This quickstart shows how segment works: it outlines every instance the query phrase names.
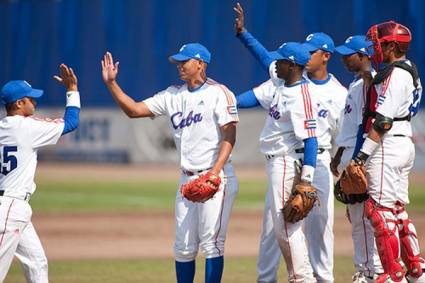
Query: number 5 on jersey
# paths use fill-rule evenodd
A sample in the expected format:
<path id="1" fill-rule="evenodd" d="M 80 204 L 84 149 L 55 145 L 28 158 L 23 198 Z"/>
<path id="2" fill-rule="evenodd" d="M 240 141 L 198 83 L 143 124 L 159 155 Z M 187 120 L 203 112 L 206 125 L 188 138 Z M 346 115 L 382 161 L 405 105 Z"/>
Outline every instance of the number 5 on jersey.
<path id="1" fill-rule="evenodd" d="M 0 171 L 1 174 L 6 175 L 10 173 L 12 171 L 17 168 L 17 159 L 15 155 L 13 154 L 17 152 L 17 146 L 4 146 L 2 150 L 0 152 L 1 153 L 0 160 L 1 164 Z"/>

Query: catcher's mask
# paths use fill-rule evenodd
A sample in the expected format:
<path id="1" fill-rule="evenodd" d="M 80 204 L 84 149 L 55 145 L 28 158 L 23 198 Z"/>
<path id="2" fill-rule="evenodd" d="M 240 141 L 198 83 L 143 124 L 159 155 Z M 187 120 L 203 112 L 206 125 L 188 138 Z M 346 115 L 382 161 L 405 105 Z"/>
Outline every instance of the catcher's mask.
<path id="1" fill-rule="evenodd" d="M 390 21 L 382 23 L 373 26 L 369 29 L 366 35 L 367 40 L 371 41 L 374 44 L 370 47 L 374 49 L 372 57 L 372 61 L 377 69 L 384 60 L 383 55 L 382 48 L 381 44 L 385 42 L 395 42 L 398 46 L 399 50 L 404 53 L 408 50 L 412 37 L 410 30 L 406 27 L 400 24 L 393 21 Z"/>

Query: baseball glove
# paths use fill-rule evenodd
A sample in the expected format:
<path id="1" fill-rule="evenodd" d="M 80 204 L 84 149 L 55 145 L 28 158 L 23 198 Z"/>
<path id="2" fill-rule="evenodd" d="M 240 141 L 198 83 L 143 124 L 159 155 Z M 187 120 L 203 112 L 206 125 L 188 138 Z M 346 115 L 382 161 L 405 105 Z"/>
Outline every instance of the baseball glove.
<path id="1" fill-rule="evenodd" d="M 301 220 L 307 216 L 309 212 L 313 207 L 315 203 L 318 198 L 316 190 L 311 184 L 305 182 L 301 182 L 296 185 L 291 195 L 285 204 L 282 210 L 285 222 L 295 223 Z"/>
<path id="2" fill-rule="evenodd" d="M 361 194 L 347 194 L 343 192 L 340 184 L 340 180 L 338 180 L 335 185 L 334 188 L 334 195 L 337 200 L 344 204 L 351 204 L 360 203 L 364 201 L 368 198 L 368 194 L 367 193 Z"/>
<path id="3" fill-rule="evenodd" d="M 219 187 L 221 183 L 221 178 L 209 172 L 207 174 L 201 175 L 197 178 L 181 186 L 180 191 L 183 196 L 187 199 L 193 202 L 199 202 L 203 203 L 213 197 L 215 193 L 219 190 Z"/>
<path id="4" fill-rule="evenodd" d="M 363 164 L 359 164 L 353 161 L 352 161 L 345 170 L 342 174 L 340 181 L 341 190 L 347 195 L 354 194 L 362 194 L 366 193 L 367 183 L 365 166 Z"/>

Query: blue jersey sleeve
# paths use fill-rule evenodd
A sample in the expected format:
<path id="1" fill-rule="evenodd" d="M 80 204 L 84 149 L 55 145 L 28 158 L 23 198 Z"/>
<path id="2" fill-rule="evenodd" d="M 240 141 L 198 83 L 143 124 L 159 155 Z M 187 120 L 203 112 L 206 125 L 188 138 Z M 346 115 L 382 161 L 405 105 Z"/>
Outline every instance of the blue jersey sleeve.
<path id="1" fill-rule="evenodd" d="M 355 158 L 360 151 L 364 142 L 365 139 L 363 137 L 364 131 L 362 125 L 360 125 L 357 132 L 356 143 L 352 158 L 353 159 Z"/>
<path id="2" fill-rule="evenodd" d="M 237 107 L 240 108 L 251 108 L 259 106 L 260 104 L 255 95 L 252 89 L 248 91 L 244 92 L 236 96 L 237 103 Z"/>
<path id="3" fill-rule="evenodd" d="M 311 166 L 315 168 L 316 166 L 317 157 L 318 145 L 317 139 L 316 137 L 312 137 L 304 140 L 304 160 L 303 164 Z"/>
<path id="4" fill-rule="evenodd" d="M 64 128 L 62 134 L 63 135 L 67 134 L 67 133 L 71 132 L 77 128 L 79 124 L 79 118 L 80 108 L 72 106 L 66 107 L 66 108 L 64 116 Z"/>
<path id="5" fill-rule="evenodd" d="M 245 29 L 240 33 L 237 36 L 245 46 L 251 53 L 260 63 L 262 65 L 263 69 L 269 72 L 269 67 L 273 60 L 269 55 L 269 53 L 267 49 L 251 34 Z"/>

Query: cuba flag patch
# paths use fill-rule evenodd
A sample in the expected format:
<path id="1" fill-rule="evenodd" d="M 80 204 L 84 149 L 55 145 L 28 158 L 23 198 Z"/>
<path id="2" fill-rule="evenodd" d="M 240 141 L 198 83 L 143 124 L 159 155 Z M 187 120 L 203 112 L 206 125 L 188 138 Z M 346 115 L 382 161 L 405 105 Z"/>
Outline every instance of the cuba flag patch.
<path id="1" fill-rule="evenodd" d="M 229 105 L 231 106 L 227 106 L 227 110 L 229 114 L 233 115 L 237 115 L 238 111 L 237 113 L 237 107 L 234 105 Z"/>
<path id="2" fill-rule="evenodd" d="M 309 120 L 305 120 L 304 123 L 304 129 L 316 129 L 316 119 L 307 119 Z"/>

